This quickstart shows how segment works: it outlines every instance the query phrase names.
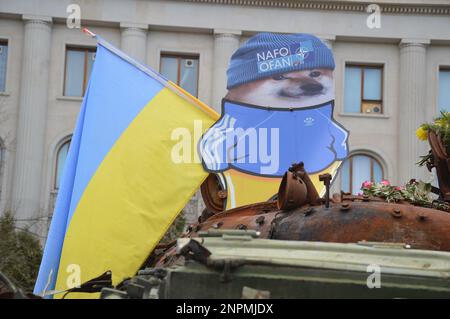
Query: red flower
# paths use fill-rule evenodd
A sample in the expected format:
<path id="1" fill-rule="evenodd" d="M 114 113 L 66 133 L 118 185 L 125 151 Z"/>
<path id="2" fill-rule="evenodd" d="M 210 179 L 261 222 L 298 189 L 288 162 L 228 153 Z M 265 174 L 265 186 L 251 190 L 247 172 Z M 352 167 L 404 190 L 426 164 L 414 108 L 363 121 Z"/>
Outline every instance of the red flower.
<path id="1" fill-rule="evenodd" d="M 368 188 L 372 187 L 373 183 L 369 181 L 365 181 L 364 183 L 363 181 L 362 188 Z"/>

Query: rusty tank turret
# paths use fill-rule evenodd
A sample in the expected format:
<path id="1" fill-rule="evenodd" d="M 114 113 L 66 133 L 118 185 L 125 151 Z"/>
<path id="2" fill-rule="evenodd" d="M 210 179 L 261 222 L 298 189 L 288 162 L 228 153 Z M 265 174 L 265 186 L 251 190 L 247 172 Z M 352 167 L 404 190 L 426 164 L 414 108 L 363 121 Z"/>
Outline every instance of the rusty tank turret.
<path id="1" fill-rule="evenodd" d="M 405 201 L 390 203 L 381 198 L 362 195 L 354 195 L 343 193 L 331 197 L 327 196 L 320 198 L 302 164 L 292 166 L 288 172 L 283 177 L 278 194 L 271 200 L 216 213 L 210 211 L 201 216 L 198 223 L 189 226 L 187 232 L 183 237 L 197 237 L 202 233 L 212 230 L 252 230 L 258 233 L 259 238 L 278 240 L 323 242 L 332 243 L 387 243 L 401 245 L 413 249 L 444 251 L 450 252 L 450 211 L 445 211 L 446 204 L 441 205 L 445 210 L 414 205 Z M 156 266 L 166 266 L 166 262 L 172 260 L 175 252 L 175 248 L 166 251 L 164 255 L 157 261 Z M 321 178 L 329 191 L 331 176 L 323 175 Z"/>

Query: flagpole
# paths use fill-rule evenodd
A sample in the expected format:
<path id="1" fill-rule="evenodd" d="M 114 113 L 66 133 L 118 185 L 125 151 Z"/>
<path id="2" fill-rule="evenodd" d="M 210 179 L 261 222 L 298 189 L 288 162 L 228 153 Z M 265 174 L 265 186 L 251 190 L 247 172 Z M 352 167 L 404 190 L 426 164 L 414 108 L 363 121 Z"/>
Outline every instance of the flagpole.
<path id="1" fill-rule="evenodd" d="M 91 31 L 87 28 L 83 28 L 82 31 L 84 33 L 92 37 L 96 37 L 96 34 Z"/>

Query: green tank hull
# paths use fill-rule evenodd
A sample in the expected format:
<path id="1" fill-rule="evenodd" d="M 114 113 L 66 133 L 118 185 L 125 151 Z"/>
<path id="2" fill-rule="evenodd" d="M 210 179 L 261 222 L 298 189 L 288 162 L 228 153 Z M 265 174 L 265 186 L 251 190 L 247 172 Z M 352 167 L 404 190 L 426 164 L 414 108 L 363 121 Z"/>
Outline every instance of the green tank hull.
<path id="1" fill-rule="evenodd" d="M 102 298 L 154 298 L 167 299 L 178 298 L 185 299 L 208 298 L 232 299 L 277 298 L 450 298 L 450 253 L 411 249 L 404 244 L 363 242 L 352 244 L 271 240 L 256 238 L 256 231 L 216 231 L 208 232 L 197 238 L 182 238 L 178 240 L 176 249 L 180 257 L 173 265 L 167 268 L 148 268 L 124 283 L 120 290 L 106 289 L 102 290 Z"/>

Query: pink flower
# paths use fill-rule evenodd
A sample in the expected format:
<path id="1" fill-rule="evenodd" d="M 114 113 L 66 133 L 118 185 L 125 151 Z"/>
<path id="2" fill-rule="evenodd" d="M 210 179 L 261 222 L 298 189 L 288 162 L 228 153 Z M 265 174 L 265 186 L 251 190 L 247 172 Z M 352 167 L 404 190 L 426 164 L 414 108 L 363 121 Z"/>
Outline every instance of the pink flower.
<path id="1" fill-rule="evenodd" d="M 390 186 L 390 182 L 387 180 L 383 180 L 382 179 L 381 184 L 385 186 Z"/>
<path id="2" fill-rule="evenodd" d="M 394 188 L 398 191 L 404 190 L 403 189 L 403 187 L 399 186 L 397 186 Z"/>
<path id="3" fill-rule="evenodd" d="M 362 188 L 370 188 L 373 184 L 373 183 L 369 181 L 365 181 L 364 183 L 363 181 Z"/>

